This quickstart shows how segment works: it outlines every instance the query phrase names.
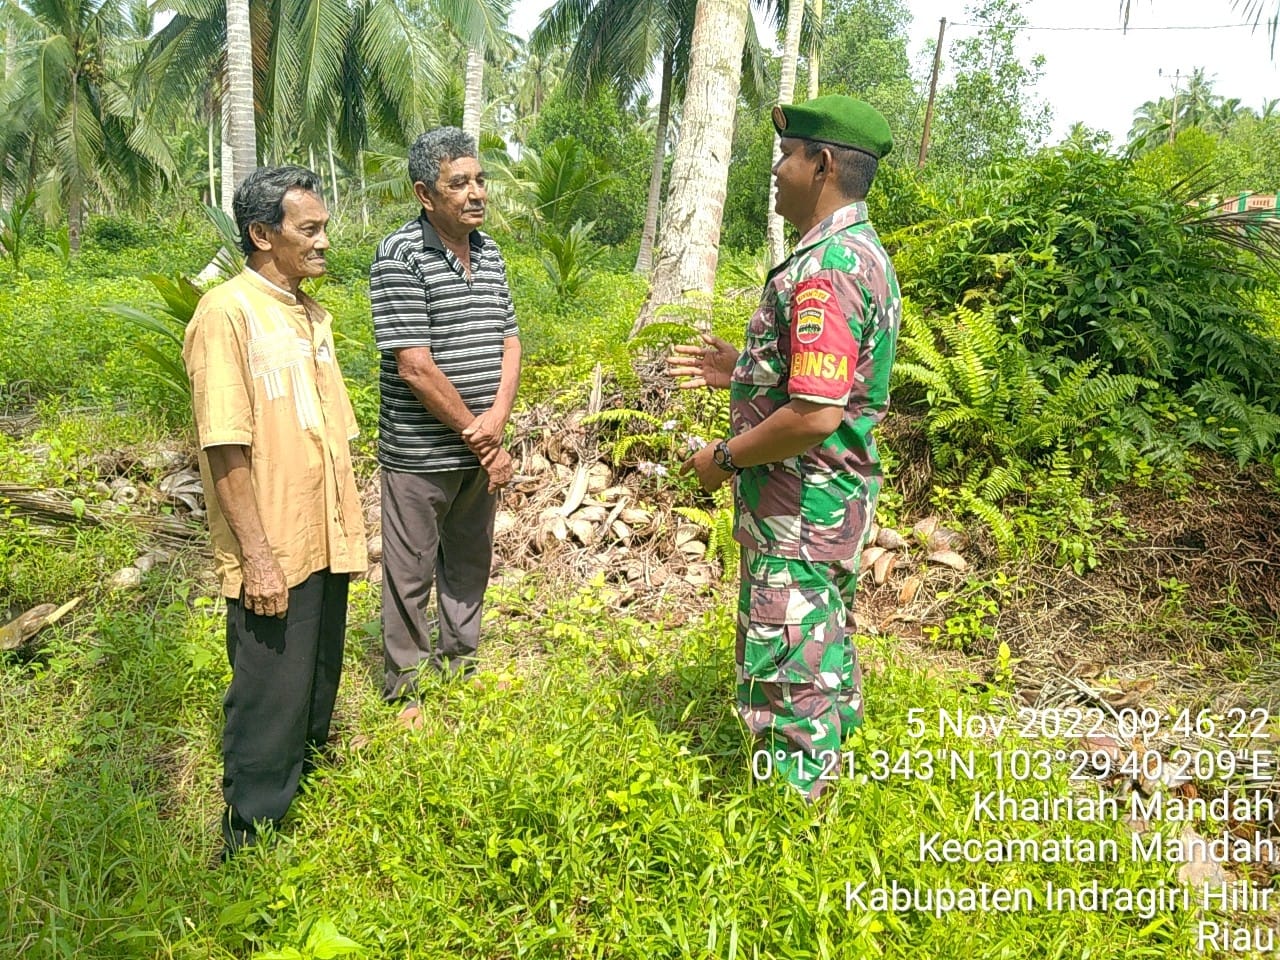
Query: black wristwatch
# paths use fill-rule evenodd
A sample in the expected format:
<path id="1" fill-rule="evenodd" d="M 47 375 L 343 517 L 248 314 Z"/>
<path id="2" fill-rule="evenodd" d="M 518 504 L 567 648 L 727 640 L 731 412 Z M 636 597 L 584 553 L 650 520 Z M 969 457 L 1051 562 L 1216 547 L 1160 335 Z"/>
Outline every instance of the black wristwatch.
<path id="1" fill-rule="evenodd" d="M 733 473 L 738 472 L 740 468 L 734 463 L 728 444 L 728 440 L 722 439 L 714 444 L 713 453 L 713 461 L 717 467 L 726 472 Z"/>

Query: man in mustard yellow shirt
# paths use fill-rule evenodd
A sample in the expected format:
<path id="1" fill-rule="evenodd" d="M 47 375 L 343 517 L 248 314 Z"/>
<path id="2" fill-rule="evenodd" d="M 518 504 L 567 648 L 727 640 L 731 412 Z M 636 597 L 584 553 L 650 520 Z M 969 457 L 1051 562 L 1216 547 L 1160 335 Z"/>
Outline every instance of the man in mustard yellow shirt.
<path id="1" fill-rule="evenodd" d="M 226 643 L 233 676 L 224 701 L 224 857 L 255 841 L 257 825 L 277 823 L 286 814 L 306 768 L 327 739 L 342 664 L 349 575 L 367 566 L 364 526 L 348 445 L 358 429 L 335 355 L 331 316 L 300 289 L 300 280 L 325 273 L 327 212 L 318 175 L 299 166 L 256 169 L 236 190 L 233 205 L 247 269 L 203 296 L 186 332 L 183 356 L 189 377 L 216 568 L 227 607 Z"/>

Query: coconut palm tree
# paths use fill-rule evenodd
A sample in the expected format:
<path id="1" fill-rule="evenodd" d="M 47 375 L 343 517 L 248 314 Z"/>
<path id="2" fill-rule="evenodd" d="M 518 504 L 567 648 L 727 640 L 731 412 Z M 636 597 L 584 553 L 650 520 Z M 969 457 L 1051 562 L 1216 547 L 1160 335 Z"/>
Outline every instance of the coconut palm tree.
<path id="1" fill-rule="evenodd" d="M 374 134 L 401 146 L 435 117 L 433 92 L 447 87 L 452 69 L 452 50 L 428 39 L 440 34 L 429 28 L 441 17 L 459 37 L 496 35 L 510 0 L 431 0 L 425 3 L 390 0 L 233 0 L 249 10 L 252 93 L 258 154 L 270 160 L 326 156 L 331 180 L 336 183 L 336 158 L 355 171 L 363 171 L 362 155 Z M 158 0 L 157 9 L 175 15 L 155 37 L 150 50 L 150 70 L 156 90 L 165 92 L 156 109 L 186 109 L 191 93 L 213 80 L 226 128 L 229 115 L 226 99 L 233 76 L 229 56 L 228 8 L 222 0 Z M 234 148 L 235 136 L 228 129 L 223 140 Z M 224 194 L 233 177 L 224 174 Z M 233 74 L 244 77 L 244 63 Z"/>
<path id="2" fill-rule="evenodd" d="M 642 274 L 650 271 L 657 230 L 673 100 L 684 95 L 688 76 L 691 45 L 697 7 L 696 0 L 557 0 L 543 15 L 530 40 L 530 49 L 540 55 L 571 44 L 565 79 L 583 94 L 607 85 L 623 100 L 635 98 L 657 63 L 660 71 L 659 96 L 654 149 L 645 219 L 635 270 Z M 765 84 L 764 56 L 756 36 L 753 22 L 749 22 L 741 56 L 744 91 L 749 99 L 760 101 Z"/>
<path id="3" fill-rule="evenodd" d="M 777 102 L 780 106 L 793 103 L 795 82 L 800 49 L 801 29 L 805 6 L 803 0 L 790 0 L 786 18 L 780 81 Z M 770 180 L 767 215 L 767 239 L 770 264 L 780 263 L 785 258 L 785 240 L 783 219 L 774 210 L 776 195 L 776 183 Z M 776 165 L 781 156 L 780 139 L 775 139 L 773 150 L 773 164 Z"/>
<path id="4" fill-rule="evenodd" d="M 223 106 L 227 119 L 226 128 L 227 138 L 223 144 L 224 151 L 230 155 L 230 177 L 224 176 L 224 208 L 228 214 L 233 213 L 225 198 L 229 187 L 233 190 L 257 165 L 258 156 L 254 112 L 254 96 L 252 42 L 248 0 L 225 0 L 226 46 L 225 92 Z"/>
<path id="5" fill-rule="evenodd" d="M 808 70 L 808 99 L 812 100 L 819 95 L 821 47 L 821 29 L 814 31 L 808 52 L 809 59 Z M 823 0 L 810 0 L 810 7 L 814 23 L 821 27 L 823 20 Z"/>
<path id="6" fill-rule="evenodd" d="M 1226 136 L 1238 121 L 1249 118 L 1255 118 L 1256 114 L 1251 108 L 1243 106 L 1239 98 L 1226 98 L 1218 101 L 1209 115 L 1200 125 L 1208 132 L 1220 137 Z"/>
<path id="7" fill-rule="evenodd" d="M 637 319 L 633 333 L 655 319 L 663 306 L 690 305 L 690 298 L 712 295 L 730 158 L 734 115 L 741 84 L 741 62 L 750 19 L 749 0 L 698 0 L 690 48 L 689 73 L 681 123 L 681 136 L 675 152 L 667 204 L 652 279 L 650 296 Z M 709 302 L 702 314 L 702 322 L 709 321 Z"/>
<path id="8" fill-rule="evenodd" d="M 98 0 L 30 0 L 22 6 L 11 0 L 5 4 L 13 26 L 24 40 L 14 51 L 13 70 L 0 88 L 0 113 L 7 119 L 0 140 L 6 158 L 18 147 L 27 151 L 27 178 L 31 185 L 43 166 L 42 193 L 55 195 L 65 207 L 70 245 L 78 250 L 88 200 L 96 198 L 110 202 L 130 198 L 153 187 L 172 165 L 163 137 L 137 113 L 128 88 L 128 51 L 123 42 L 128 26 L 121 3 Z"/>
<path id="9" fill-rule="evenodd" d="M 1147 101 L 1135 111 L 1134 120 L 1128 136 L 1129 149 L 1137 154 L 1172 140 L 1176 124 L 1174 102 L 1169 98 Z"/>
<path id="10" fill-rule="evenodd" d="M 478 140 L 480 136 L 480 123 L 483 110 L 483 83 L 486 54 L 502 46 L 505 41 L 504 35 L 512 0 L 429 0 L 428 6 L 467 48 L 464 86 L 465 90 L 462 128 Z"/>
<path id="11" fill-rule="evenodd" d="M 512 114 L 507 130 L 510 137 L 524 144 L 550 95 L 563 81 L 569 51 L 562 48 L 553 48 L 545 52 L 535 52 L 527 41 L 518 41 L 515 55 L 506 67 L 504 100 Z"/>
<path id="12" fill-rule="evenodd" d="M 673 93 L 683 82 L 696 3 L 689 0 L 559 0 L 545 12 L 530 39 L 530 50 L 542 55 L 572 42 L 564 78 L 583 94 L 610 84 L 622 99 L 631 97 L 649 74 L 656 59 L 660 64 L 659 98 L 654 149 L 645 219 L 635 270 L 646 274 L 651 267 L 660 203 Z"/>

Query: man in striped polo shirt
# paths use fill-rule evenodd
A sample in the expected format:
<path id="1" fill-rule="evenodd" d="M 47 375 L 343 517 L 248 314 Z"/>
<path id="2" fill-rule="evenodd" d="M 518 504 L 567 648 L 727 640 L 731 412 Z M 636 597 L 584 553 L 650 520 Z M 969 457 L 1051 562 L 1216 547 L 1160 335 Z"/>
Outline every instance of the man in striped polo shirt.
<path id="1" fill-rule="evenodd" d="M 405 704 L 399 719 L 410 728 L 422 724 L 415 679 L 423 662 L 450 674 L 471 672 L 478 644 L 483 598 L 490 572 L 497 492 L 512 477 L 512 459 L 501 443 L 518 387 L 521 347 L 503 259 L 494 241 L 479 230 L 485 214 L 486 184 L 474 139 L 455 127 L 440 127 L 420 135 L 409 152 L 409 172 L 422 213 L 382 240 L 371 269 L 370 294 L 376 343 L 381 353 L 380 460 L 382 483 L 384 699 Z M 433 582 L 436 586 L 438 621 L 429 624 L 425 610 Z"/>

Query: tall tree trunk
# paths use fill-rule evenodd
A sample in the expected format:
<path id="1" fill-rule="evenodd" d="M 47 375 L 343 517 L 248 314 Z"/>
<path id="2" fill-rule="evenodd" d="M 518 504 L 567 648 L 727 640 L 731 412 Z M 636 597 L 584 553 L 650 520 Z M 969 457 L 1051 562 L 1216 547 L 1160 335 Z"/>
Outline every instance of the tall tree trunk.
<path id="1" fill-rule="evenodd" d="M 656 141 L 651 174 L 644 226 L 638 255 L 634 271 L 646 275 L 652 267 L 653 247 L 656 239 L 663 177 L 665 168 L 665 159 L 673 79 L 674 57 L 669 48 L 664 54 L 662 67 L 660 99 L 655 137 Z"/>
<path id="2" fill-rule="evenodd" d="M 217 192 L 215 158 L 216 147 L 214 134 L 216 119 L 211 105 L 207 126 L 207 163 L 208 185 L 207 204 L 212 206 L 218 196 Z"/>
<path id="3" fill-rule="evenodd" d="M 362 228 L 367 230 L 369 226 L 369 213 L 367 187 L 366 177 L 364 167 L 365 160 L 363 149 L 357 153 L 357 163 L 359 174 L 359 185 L 361 201 L 361 220 Z"/>
<path id="4" fill-rule="evenodd" d="M 793 102 L 798 59 L 801 27 L 804 10 L 804 0 L 791 0 L 786 23 L 778 102 L 782 106 Z M 770 266 L 779 263 L 785 258 L 785 238 L 783 218 L 775 212 L 776 184 L 771 177 L 770 184 L 767 218 L 768 251 Z M 773 149 L 773 164 L 776 165 L 781 156 L 780 139 L 775 138 Z"/>
<path id="5" fill-rule="evenodd" d="M 79 252 L 83 223 L 83 173 L 78 157 L 67 184 L 68 243 L 72 251 Z M 79 97 L 79 74 L 73 71 L 70 86 L 70 128 L 73 132 L 78 129 Z"/>
<path id="6" fill-rule="evenodd" d="M 821 53 L 820 46 L 815 41 L 810 57 L 808 81 L 808 94 L 807 99 L 811 100 L 816 98 L 819 94 L 820 66 Z M 823 0 L 811 0 L 811 8 L 814 22 L 819 28 L 819 34 L 823 23 Z"/>
<path id="7" fill-rule="evenodd" d="M 332 208 L 336 211 L 340 202 L 339 185 L 337 176 L 333 142 L 332 127 L 326 130 L 327 138 L 327 154 L 332 187 Z"/>
<path id="8" fill-rule="evenodd" d="M 4 66 L 3 79 L 7 83 L 14 75 L 17 52 L 17 42 L 16 31 L 6 9 L 0 11 L 0 23 L 3 27 L 4 35 L 3 53 L 4 57 Z M 0 157 L 0 207 L 11 210 L 16 201 L 16 184 L 17 170 L 15 164 L 14 179 L 6 177 L 3 160 L 7 158 Z"/>
<path id="9" fill-rule="evenodd" d="M 224 107 L 228 112 L 233 171 L 232 176 L 233 185 L 238 185 L 256 166 L 257 150 L 254 115 L 253 64 L 248 0 L 226 0 L 227 41 L 227 99 Z"/>
<path id="10" fill-rule="evenodd" d="M 462 129 L 476 139 L 477 145 L 480 137 L 484 66 L 484 47 L 478 44 L 469 46 L 466 65 L 463 121 Z"/>
<path id="11" fill-rule="evenodd" d="M 684 304 L 698 313 L 698 325 L 709 329 L 711 306 L 732 143 L 733 122 L 742 73 L 742 59 L 750 0 L 699 0 L 695 16 L 687 90 L 652 282 L 651 293 L 633 328 L 633 334 L 655 319 L 661 307 Z"/>
<path id="12" fill-rule="evenodd" d="M 220 164 L 221 168 L 220 191 L 220 205 L 228 216 L 234 216 L 233 203 L 235 180 L 234 146 L 230 129 L 230 113 L 225 86 L 219 108 L 220 140 Z"/>

